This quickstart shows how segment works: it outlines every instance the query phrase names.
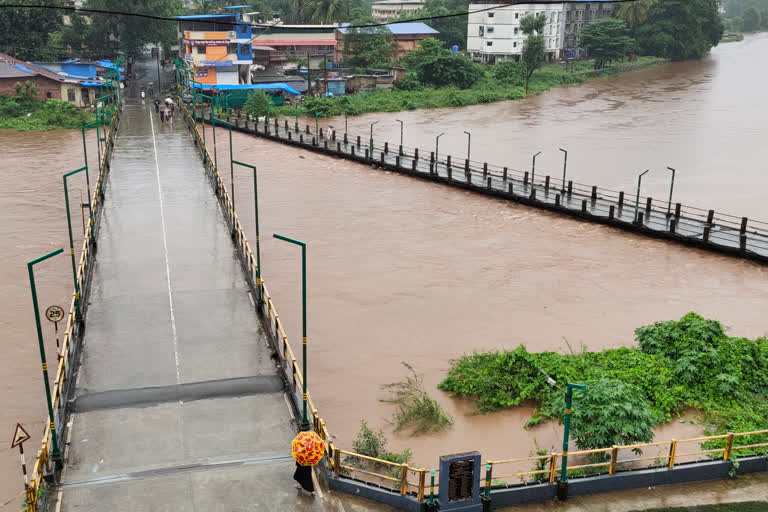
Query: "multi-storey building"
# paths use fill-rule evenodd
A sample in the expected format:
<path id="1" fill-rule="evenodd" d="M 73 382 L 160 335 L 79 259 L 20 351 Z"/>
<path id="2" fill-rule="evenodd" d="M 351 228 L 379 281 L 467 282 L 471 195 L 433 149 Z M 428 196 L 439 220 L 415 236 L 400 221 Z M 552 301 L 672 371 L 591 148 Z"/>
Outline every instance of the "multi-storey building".
<path id="1" fill-rule="evenodd" d="M 180 58 L 186 61 L 193 69 L 196 80 L 205 85 L 237 85 L 250 82 L 250 66 L 253 62 L 252 57 L 251 36 L 252 32 L 250 22 L 241 21 L 240 15 L 236 13 L 231 14 L 179 16 L 179 50 Z"/>
<path id="2" fill-rule="evenodd" d="M 529 14 L 543 13 L 548 16 L 543 35 L 545 40 L 547 55 L 550 60 L 562 57 L 565 50 L 576 48 L 581 30 L 585 24 L 597 18 L 611 16 L 613 12 L 613 7 L 608 0 L 575 0 L 569 2 L 546 4 L 534 2 L 514 5 L 489 3 L 485 4 L 474 3 L 469 5 L 467 49 L 472 60 L 491 64 L 512 60 L 520 60 L 526 36 L 519 25 L 523 17 Z"/>
<path id="3" fill-rule="evenodd" d="M 422 0 L 382 0 L 371 3 L 371 10 L 373 18 L 378 21 L 389 21 L 398 17 L 403 14 L 410 14 L 423 8 L 424 4 Z"/>

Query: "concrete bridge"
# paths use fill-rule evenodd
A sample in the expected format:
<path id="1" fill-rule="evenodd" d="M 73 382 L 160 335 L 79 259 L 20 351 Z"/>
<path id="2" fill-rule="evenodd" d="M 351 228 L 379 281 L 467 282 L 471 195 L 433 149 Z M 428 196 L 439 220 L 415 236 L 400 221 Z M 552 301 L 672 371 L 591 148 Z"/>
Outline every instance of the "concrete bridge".
<path id="1" fill-rule="evenodd" d="M 376 141 L 368 137 L 335 132 L 331 136 L 321 128 L 286 120 L 250 120 L 244 117 L 227 116 L 223 119 L 236 130 L 314 151 L 453 186 L 641 234 L 768 264 L 768 222 L 692 207 L 639 195 L 632 191 L 614 191 L 595 186 L 582 185 L 560 177 L 539 174 L 481 162 L 452 158 L 447 149 L 438 153 Z M 199 106 L 195 115 L 211 123 L 211 111 Z"/>

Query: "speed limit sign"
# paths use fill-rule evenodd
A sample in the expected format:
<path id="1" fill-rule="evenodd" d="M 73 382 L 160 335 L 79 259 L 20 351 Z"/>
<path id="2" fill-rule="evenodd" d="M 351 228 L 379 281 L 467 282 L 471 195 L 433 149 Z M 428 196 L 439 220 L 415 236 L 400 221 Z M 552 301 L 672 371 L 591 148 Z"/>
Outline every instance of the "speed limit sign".
<path id="1" fill-rule="evenodd" d="M 52 322 L 57 323 L 64 318 L 65 313 L 62 307 L 55 305 L 46 308 L 45 315 L 48 320 Z"/>

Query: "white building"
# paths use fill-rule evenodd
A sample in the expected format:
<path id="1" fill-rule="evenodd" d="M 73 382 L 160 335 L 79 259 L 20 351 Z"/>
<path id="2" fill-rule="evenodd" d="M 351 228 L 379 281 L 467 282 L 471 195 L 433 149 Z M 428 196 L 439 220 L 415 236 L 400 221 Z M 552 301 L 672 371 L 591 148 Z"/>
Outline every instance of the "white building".
<path id="1" fill-rule="evenodd" d="M 422 0 L 382 0 L 371 3 L 371 9 L 373 18 L 378 21 L 389 21 L 396 18 L 402 14 L 409 14 L 422 9 L 424 5 Z"/>
<path id="2" fill-rule="evenodd" d="M 541 4 L 533 3 L 512 5 L 504 4 L 480 4 L 474 3 L 469 5 L 467 48 L 469 56 L 473 60 L 490 64 L 512 60 L 520 60 L 523 46 L 526 37 L 520 28 L 520 21 L 528 14 L 544 13 L 548 18 L 543 34 L 549 60 L 562 57 L 563 49 L 575 49 L 582 26 L 596 18 L 612 16 L 613 7 L 607 0 L 576 0 L 572 3 Z"/>
<path id="3" fill-rule="evenodd" d="M 565 15 L 563 2 L 555 4 L 469 4 L 467 47 L 470 59 L 490 64 L 512 60 L 520 60 L 523 46 L 526 36 L 520 28 L 520 22 L 527 15 L 543 13 L 548 17 L 543 34 L 549 59 L 558 58 L 564 35 L 564 21 Z M 480 12 L 472 11 L 484 10 Z"/>

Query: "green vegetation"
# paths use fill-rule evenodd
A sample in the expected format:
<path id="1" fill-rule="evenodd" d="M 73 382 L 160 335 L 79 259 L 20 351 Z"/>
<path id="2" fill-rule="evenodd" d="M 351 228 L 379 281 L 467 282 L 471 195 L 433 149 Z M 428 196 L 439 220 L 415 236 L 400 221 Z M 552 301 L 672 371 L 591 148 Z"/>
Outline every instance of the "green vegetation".
<path id="1" fill-rule="evenodd" d="M 744 502 L 720 504 L 704 505 L 681 507 L 668 507 L 651 509 L 647 509 L 643 511 L 638 510 L 633 512 L 764 512 L 768 511 L 768 503 L 752 501 L 750 502 Z"/>
<path id="2" fill-rule="evenodd" d="M 19 130 L 50 130 L 59 128 L 78 129 L 95 118 L 92 113 L 79 109 L 73 105 L 62 100 L 54 99 L 43 101 L 36 99 L 37 91 L 33 83 L 28 81 L 23 84 L 18 82 L 15 85 L 15 96 L 0 95 L 0 128 Z"/>
<path id="3" fill-rule="evenodd" d="M 632 50 L 635 44 L 633 39 L 628 36 L 625 21 L 613 18 L 601 18 L 588 23 L 583 27 L 580 37 L 580 45 L 587 49 L 590 55 L 595 61 L 595 69 L 601 69 L 612 62 L 624 59 Z"/>
<path id="4" fill-rule="evenodd" d="M 723 43 L 736 42 L 743 41 L 744 37 L 744 35 L 740 33 L 725 33 L 719 42 Z"/>
<path id="5" fill-rule="evenodd" d="M 328 98 L 322 97 L 306 98 L 299 109 L 299 115 L 314 116 L 317 112 L 324 116 L 342 115 L 346 111 L 350 116 L 371 112 L 392 112 L 419 109 L 469 105 L 525 98 L 526 68 L 522 62 L 508 62 L 495 66 L 487 66 L 470 62 L 466 57 L 454 54 L 442 47 L 443 43 L 435 39 L 422 40 L 422 49 L 408 52 L 401 61 L 406 70 L 406 78 L 397 84 L 394 90 L 377 89 L 372 91 Z M 545 66 L 533 72 L 528 83 L 529 91 L 538 94 L 561 84 L 576 84 L 602 76 L 618 74 L 618 68 L 607 68 L 595 73 L 593 61 L 579 61 L 571 64 L 568 72 L 558 65 Z M 663 58 L 643 57 L 631 65 L 641 67 L 663 62 Z M 273 109 L 274 116 L 293 117 L 296 111 L 294 107 L 281 107 Z"/>
<path id="6" fill-rule="evenodd" d="M 650 426 L 666 422 L 687 408 L 698 408 L 710 434 L 762 430 L 768 423 L 768 338 L 749 339 L 728 337 L 719 323 L 690 313 L 678 321 L 660 322 L 635 330 L 639 347 L 614 349 L 597 352 L 584 351 L 565 355 L 549 352 L 530 354 L 523 346 L 511 351 L 467 355 L 454 362 L 446 379 L 439 385 L 440 389 L 474 398 L 480 411 L 493 411 L 519 405 L 526 400 L 536 402 L 537 410 L 528 423 L 529 428 L 545 420 L 562 418 L 564 405 L 561 391 L 547 383 L 542 369 L 562 385 L 568 382 L 587 384 L 587 391 L 574 393 L 573 435 L 581 449 L 604 448 L 614 444 L 630 444 L 637 440 L 647 439 Z M 739 444 L 767 442 L 768 435 L 741 437 Z M 723 446 L 724 439 L 706 443 L 709 448 Z"/>
<path id="7" fill-rule="evenodd" d="M 394 38 L 390 30 L 383 26 L 366 28 L 354 28 L 348 29 L 344 37 L 344 61 L 346 65 L 353 67 L 384 67 L 392 65 L 393 59 L 396 49 Z M 357 9 L 351 23 L 355 25 L 376 23 L 370 13 Z"/>
<path id="8" fill-rule="evenodd" d="M 520 23 L 521 30 L 527 37 L 522 49 L 521 60 L 525 69 L 525 81 L 524 83 L 526 95 L 529 91 L 530 80 L 534 72 L 542 66 L 546 61 L 546 48 L 545 41 L 543 36 L 544 28 L 547 22 L 546 14 L 542 13 L 524 16 Z"/>
<path id="9" fill-rule="evenodd" d="M 0 51 L 24 60 L 46 60 L 56 56 L 56 51 L 51 36 L 62 24 L 63 12 L 58 10 L 8 7 L 0 9 Z M 65 5 L 64 0 L 42 0 L 37 4 L 44 5 L 61 6 Z"/>
<path id="10" fill-rule="evenodd" d="M 411 462 L 413 455 L 411 450 L 408 447 L 401 452 L 393 452 L 386 449 L 387 441 L 381 429 L 377 431 L 369 427 L 366 421 L 362 418 L 360 429 L 352 445 L 353 452 L 362 455 L 387 461 L 396 464 L 407 464 Z M 390 465 L 378 462 L 367 461 L 356 457 L 346 456 L 343 463 L 352 467 L 356 467 L 367 471 L 384 472 L 390 476 L 400 478 L 400 469 Z"/>
<path id="11" fill-rule="evenodd" d="M 417 375 L 413 367 L 404 361 L 403 366 L 407 369 L 408 374 L 405 380 L 392 383 L 382 387 L 391 393 L 391 398 L 381 400 L 382 402 L 396 404 L 397 410 L 393 416 L 396 431 L 407 429 L 412 429 L 412 434 L 419 434 L 440 431 L 454 424 L 452 418 L 444 411 L 436 400 L 431 397 L 424 389 L 422 376 Z"/>
<path id="12" fill-rule="evenodd" d="M 256 90 L 249 93 L 243 107 L 243 113 L 256 117 L 262 117 L 267 115 L 267 107 L 270 101 L 270 97 L 262 90 Z"/>
<path id="13" fill-rule="evenodd" d="M 646 20 L 637 28 L 636 35 L 638 46 L 642 54 L 659 56 L 677 61 L 682 60 L 700 58 L 719 42 L 725 28 L 718 12 L 718 0 L 658 0 L 649 9 Z"/>

